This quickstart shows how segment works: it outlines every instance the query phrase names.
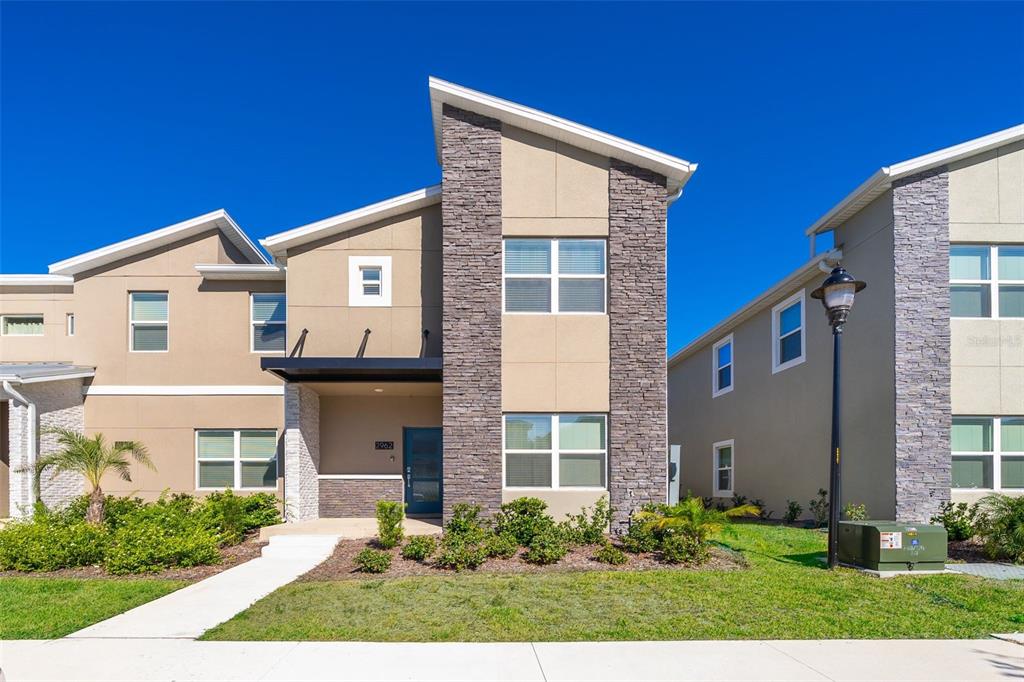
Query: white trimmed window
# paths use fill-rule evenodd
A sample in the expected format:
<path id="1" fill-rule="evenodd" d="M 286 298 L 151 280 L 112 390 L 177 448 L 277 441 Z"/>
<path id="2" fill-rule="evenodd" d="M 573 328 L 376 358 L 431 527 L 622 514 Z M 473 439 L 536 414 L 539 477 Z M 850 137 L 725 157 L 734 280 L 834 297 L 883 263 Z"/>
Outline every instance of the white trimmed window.
<path id="1" fill-rule="evenodd" d="M 733 335 L 729 334 L 714 345 L 712 351 L 713 372 L 712 381 L 713 398 L 729 392 L 733 390 Z"/>
<path id="2" fill-rule="evenodd" d="M 805 341 L 804 337 L 805 321 L 805 299 L 803 289 L 772 308 L 772 370 L 773 374 L 803 363 L 805 359 Z"/>
<path id="3" fill-rule="evenodd" d="M 716 442 L 713 446 L 713 497 L 732 497 L 734 488 L 734 440 Z"/>
<path id="4" fill-rule="evenodd" d="M 1024 416 L 982 417 L 953 417 L 951 438 L 952 444 L 952 488 L 960 490 L 1024 490 Z"/>
<path id="5" fill-rule="evenodd" d="M 277 489 L 277 432 L 273 430 L 215 430 L 196 430 L 197 489 Z"/>
<path id="6" fill-rule="evenodd" d="M 74 313 L 66 313 L 66 336 L 75 336 L 75 317 Z"/>
<path id="7" fill-rule="evenodd" d="M 167 352 L 169 341 L 168 292 L 130 292 L 130 351 L 135 352 Z"/>
<path id="8" fill-rule="evenodd" d="M 258 353 L 284 352 L 286 348 L 286 299 L 284 293 L 251 293 L 251 335 L 251 342 L 250 351 Z"/>
<path id="9" fill-rule="evenodd" d="M 603 414 L 505 414 L 504 419 L 504 488 L 544 488 L 548 489 L 571 488 L 606 489 L 607 451 L 607 417 Z"/>
<path id="10" fill-rule="evenodd" d="M 390 307 L 392 299 L 391 274 L 392 258 L 388 256 L 350 256 L 348 260 L 349 274 L 349 305 L 353 307 Z"/>
<path id="11" fill-rule="evenodd" d="M 966 318 L 1024 318 L 1024 245 L 996 246 L 963 244 L 950 246 L 950 287 L 951 317 Z"/>
<path id="12" fill-rule="evenodd" d="M 21 315 L 4 315 L 0 321 L 0 332 L 5 336 L 44 336 L 44 316 L 41 314 L 23 314 Z"/>
<path id="13" fill-rule="evenodd" d="M 541 239 L 515 238 L 503 240 L 503 309 L 505 313 L 605 314 L 607 301 L 606 264 L 606 239 Z"/>

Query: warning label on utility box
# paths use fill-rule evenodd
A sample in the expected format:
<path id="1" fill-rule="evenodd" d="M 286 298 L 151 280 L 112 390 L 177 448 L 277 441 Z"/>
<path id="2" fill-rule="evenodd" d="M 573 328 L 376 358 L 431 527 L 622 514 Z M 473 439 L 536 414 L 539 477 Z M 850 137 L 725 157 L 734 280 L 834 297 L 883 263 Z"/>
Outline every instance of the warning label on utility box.
<path id="1" fill-rule="evenodd" d="M 902 532 L 880 532 L 880 549 L 902 549 Z"/>

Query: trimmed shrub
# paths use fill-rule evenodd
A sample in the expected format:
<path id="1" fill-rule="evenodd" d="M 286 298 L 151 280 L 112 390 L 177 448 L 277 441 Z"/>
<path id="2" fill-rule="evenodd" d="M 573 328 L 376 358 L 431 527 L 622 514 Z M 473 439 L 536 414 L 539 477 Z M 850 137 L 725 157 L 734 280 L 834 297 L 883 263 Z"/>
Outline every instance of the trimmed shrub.
<path id="1" fill-rule="evenodd" d="M 529 562 L 542 565 L 555 564 L 568 553 L 568 546 L 565 540 L 555 527 L 550 527 L 537 533 L 532 539 L 524 558 Z"/>
<path id="2" fill-rule="evenodd" d="M 12 523 L 0 530 L 0 570 L 37 571 L 49 571 L 98 564 L 102 562 L 108 538 L 105 527 L 88 524 L 81 520 L 70 522 L 54 521 L 43 514 L 33 520 Z"/>
<path id="3" fill-rule="evenodd" d="M 986 552 L 991 558 L 1008 560 L 1017 563 L 1024 563 L 1024 498 L 1002 494 L 991 494 L 982 499 L 980 507 L 986 517 L 979 530 L 979 534 L 983 540 Z"/>
<path id="4" fill-rule="evenodd" d="M 817 497 L 809 502 L 808 507 L 815 521 L 816 527 L 821 527 L 828 524 L 829 510 L 828 492 L 824 489 L 819 489 Z"/>
<path id="5" fill-rule="evenodd" d="M 496 530 L 499 534 L 510 534 L 515 537 L 519 545 L 526 546 L 530 545 L 534 537 L 541 533 L 553 529 L 555 525 L 554 520 L 545 513 L 547 503 L 537 498 L 522 497 L 500 506 L 501 511 L 495 516 Z"/>
<path id="6" fill-rule="evenodd" d="M 455 503 L 452 508 L 452 515 L 444 529 L 444 536 L 458 536 L 471 544 L 479 544 L 484 540 L 488 532 L 479 516 L 481 512 L 481 506 L 465 503 Z"/>
<path id="7" fill-rule="evenodd" d="M 581 508 L 581 513 L 576 515 L 569 515 L 567 521 L 558 524 L 566 541 L 576 545 L 594 545 L 603 543 L 611 520 L 612 512 L 606 497 L 602 496 L 591 508 Z"/>
<path id="8" fill-rule="evenodd" d="M 594 558 L 599 562 L 614 565 L 620 565 L 625 564 L 628 560 L 627 555 L 622 550 L 607 542 L 595 552 Z"/>
<path id="9" fill-rule="evenodd" d="M 803 511 L 802 507 L 798 502 L 787 499 L 787 508 L 784 514 L 783 519 L 785 523 L 792 524 L 799 518 Z"/>
<path id="10" fill-rule="evenodd" d="M 384 549 L 388 549 L 398 546 L 404 538 L 403 524 L 405 503 L 378 499 L 376 503 L 376 515 L 378 530 L 377 544 Z"/>
<path id="11" fill-rule="evenodd" d="M 666 536 L 661 544 L 662 559 L 670 563 L 700 563 L 706 560 L 708 556 L 707 544 L 692 535 L 683 533 L 674 533 Z"/>
<path id="12" fill-rule="evenodd" d="M 434 562 L 439 567 L 452 569 L 459 571 L 466 569 L 474 569 L 483 564 L 487 557 L 485 549 L 480 542 L 471 539 L 472 533 L 458 534 L 452 534 L 446 533 L 443 537 L 441 544 L 440 553 Z"/>
<path id="13" fill-rule="evenodd" d="M 391 567 L 391 556 L 388 552 L 367 548 L 359 552 L 354 558 L 357 567 L 360 572 L 369 573 L 384 573 Z"/>
<path id="14" fill-rule="evenodd" d="M 946 502 L 942 506 L 938 515 L 931 517 L 930 522 L 943 525 L 946 529 L 949 541 L 965 541 L 977 535 L 983 520 L 980 510 L 980 502 L 969 505 L 965 502 L 956 503 Z"/>
<path id="15" fill-rule="evenodd" d="M 868 516 L 865 504 L 856 504 L 849 502 L 842 507 L 842 515 L 846 520 L 853 521 L 860 521 L 867 520 Z"/>
<path id="16" fill-rule="evenodd" d="M 247 495 L 243 497 L 244 524 L 247 532 L 264 527 L 282 523 L 279 500 L 273 493 L 260 492 Z"/>
<path id="17" fill-rule="evenodd" d="M 515 537 L 508 533 L 502 534 L 496 533 L 492 533 L 484 540 L 484 549 L 488 558 L 500 558 L 507 559 L 515 556 L 519 548 L 518 544 Z"/>
<path id="18" fill-rule="evenodd" d="M 221 543 L 231 545 L 238 544 L 243 538 L 246 528 L 243 498 L 235 495 L 230 488 L 222 492 L 211 492 L 198 506 L 196 513 L 206 527 L 218 533 Z M 196 504 L 192 496 L 176 495 L 164 503 L 162 498 L 160 502 L 183 514 L 191 514 Z"/>
<path id="19" fill-rule="evenodd" d="M 659 539 L 648 525 L 635 520 L 631 520 L 627 533 L 622 538 L 622 544 L 626 551 L 636 554 L 653 552 L 659 547 Z"/>
<path id="20" fill-rule="evenodd" d="M 112 534 L 104 561 L 105 569 L 114 574 L 153 572 L 168 568 L 216 564 L 221 562 L 219 547 L 224 537 L 223 533 L 209 526 L 205 513 L 188 513 L 181 511 L 188 506 L 179 501 L 161 500 L 154 504 L 145 506 L 125 518 L 123 524 Z"/>
<path id="21" fill-rule="evenodd" d="M 431 536 L 413 536 L 402 549 L 401 554 L 404 558 L 419 561 L 423 561 L 433 555 L 436 550 L 437 546 L 435 538 Z"/>

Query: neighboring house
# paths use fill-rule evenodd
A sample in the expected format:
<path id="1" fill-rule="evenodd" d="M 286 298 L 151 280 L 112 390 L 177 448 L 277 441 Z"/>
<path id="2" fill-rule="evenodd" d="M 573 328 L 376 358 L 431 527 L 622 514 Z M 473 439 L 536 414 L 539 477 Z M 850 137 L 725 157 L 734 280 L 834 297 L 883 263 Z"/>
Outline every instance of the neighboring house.
<path id="1" fill-rule="evenodd" d="M 544 498 L 555 515 L 573 513 L 608 494 L 620 525 L 637 506 L 666 497 L 666 212 L 697 166 L 581 125 L 432 78 L 429 90 L 442 183 L 268 237 L 261 242 L 275 262 L 269 263 L 224 212 L 216 212 L 53 265 L 48 276 L 0 275 L 1 355 L 10 468 L 10 511 L 16 515 L 32 499 L 31 482 L 19 467 L 53 445 L 29 426 L 58 423 L 148 445 L 158 470 L 133 469 L 133 482 L 106 481 L 108 491 L 154 496 L 165 490 L 195 492 L 222 488 L 283 490 L 288 520 L 369 515 L 377 499 L 405 500 L 411 514 L 440 514 L 460 502 L 477 503 L 491 514 L 504 501 L 526 495 Z M 43 497 L 57 502 L 80 489 L 80 481 L 45 481 Z"/>
<path id="2" fill-rule="evenodd" d="M 681 490 L 704 496 L 760 498 L 780 518 L 789 498 L 803 505 L 828 484 L 832 366 L 831 333 L 821 303 L 809 297 L 831 265 L 839 261 L 868 287 L 858 295 L 844 334 L 842 364 L 843 502 L 864 503 L 871 517 L 926 522 L 945 500 L 972 501 L 991 491 L 1024 493 L 1024 126 L 1019 126 L 879 170 L 808 229 L 813 258 L 801 268 L 674 355 L 669 362 L 669 443 L 681 451 Z M 814 236 L 833 230 L 835 250 L 814 256 Z"/>

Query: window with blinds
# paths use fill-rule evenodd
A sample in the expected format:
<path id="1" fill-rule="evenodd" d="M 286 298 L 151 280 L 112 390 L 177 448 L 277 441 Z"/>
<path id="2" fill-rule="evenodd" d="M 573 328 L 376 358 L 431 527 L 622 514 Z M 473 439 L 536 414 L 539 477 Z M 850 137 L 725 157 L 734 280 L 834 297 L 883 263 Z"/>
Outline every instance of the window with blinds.
<path id="1" fill-rule="evenodd" d="M 224 488 L 245 489 L 272 489 L 277 487 L 277 432 L 273 430 L 200 430 L 196 432 L 197 489 L 220 489 Z"/>
<path id="2" fill-rule="evenodd" d="M 952 488 L 969 490 L 1024 490 L 1024 416 L 981 417 L 975 416 L 954 416 L 952 422 L 951 436 L 952 462 Z"/>
<path id="3" fill-rule="evenodd" d="M 970 318 L 1024 318 L 1024 245 L 952 245 L 949 251 L 951 317 Z"/>
<path id="4" fill-rule="evenodd" d="M 168 292 L 130 292 L 130 350 L 134 352 L 164 352 L 168 350 Z"/>
<path id="5" fill-rule="evenodd" d="M 44 319 L 43 315 L 33 315 L 7 315 L 2 317 L 2 323 L 0 323 L 0 330 L 4 336 L 44 336 Z"/>
<path id="6" fill-rule="evenodd" d="M 266 352 L 283 352 L 286 348 L 286 299 L 284 293 L 251 293 L 251 351 L 259 353 Z"/>
<path id="7" fill-rule="evenodd" d="M 607 420 L 604 414 L 507 414 L 504 419 L 504 448 L 505 488 L 606 488 Z"/>
<path id="8" fill-rule="evenodd" d="M 599 239 L 540 239 L 516 238 L 504 240 L 504 312 L 509 313 L 579 313 L 604 314 L 606 309 L 606 241 Z"/>

